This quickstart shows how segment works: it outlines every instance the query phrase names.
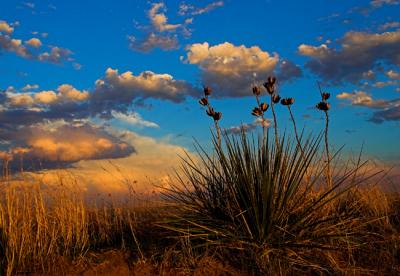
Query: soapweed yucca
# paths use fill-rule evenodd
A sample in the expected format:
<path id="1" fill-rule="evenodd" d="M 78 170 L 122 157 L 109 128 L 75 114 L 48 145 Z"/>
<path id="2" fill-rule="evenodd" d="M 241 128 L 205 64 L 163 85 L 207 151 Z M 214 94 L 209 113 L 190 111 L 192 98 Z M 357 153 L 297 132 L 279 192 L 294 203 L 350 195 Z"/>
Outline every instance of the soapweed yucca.
<path id="1" fill-rule="evenodd" d="M 345 210 L 341 212 L 332 208 L 342 195 L 361 180 L 354 176 L 361 165 L 352 170 L 347 170 L 343 175 L 335 177 L 332 188 L 325 185 L 322 175 L 325 170 L 326 163 L 322 163 L 319 152 L 322 135 L 310 136 L 301 147 L 283 135 L 277 145 L 267 137 L 254 138 L 243 130 L 240 136 L 223 135 L 225 147 L 220 147 L 214 136 L 214 155 L 209 155 L 198 145 L 199 162 L 187 156 L 184 160 L 182 167 L 185 177 L 177 175 L 181 183 L 172 187 L 165 195 L 179 204 L 182 214 L 171 220 L 166 227 L 190 238 L 200 246 L 213 246 L 250 251 L 267 259 L 274 255 L 284 255 L 289 263 L 309 265 L 301 255 L 302 250 L 322 250 L 326 252 L 338 249 L 342 246 L 351 247 L 357 245 L 355 236 L 362 234 L 356 225 L 360 225 L 358 218 Z M 318 258 L 313 258 L 310 262 L 317 262 Z M 282 252 L 294 252 L 293 255 Z"/>

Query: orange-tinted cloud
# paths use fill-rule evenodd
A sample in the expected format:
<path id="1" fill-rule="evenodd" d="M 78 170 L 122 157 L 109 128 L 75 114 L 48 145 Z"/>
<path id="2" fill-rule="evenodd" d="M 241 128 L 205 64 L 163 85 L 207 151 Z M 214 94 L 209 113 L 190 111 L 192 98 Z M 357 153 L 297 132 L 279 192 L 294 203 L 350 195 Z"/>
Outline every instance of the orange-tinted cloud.
<path id="1" fill-rule="evenodd" d="M 155 48 L 159 48 L 165 50 L 171 50 L 179 48 L 178 36 L 182 35 L 187 37 L 191 35 L 191 31 L 187 26 L 192 23 L 193 19 L 189 18 L 185 19 L 182 23 L 170 24 L 166 12 L 166 5 L 161 2 L 159 3 L 153 3 L 147 14 L 151 24 L 144 26 L 137 26 L 138 29 L 146 30 L 146 33 L 143 38 L 139 39 L 132 35 L 127 36 L 130 42 L 129 47 L 133 50 L 143 52 L 149 52 Z"/>
<path id="2" fill-rule="evenodd" d="M 41 40 L 37 38 L 31 38 L 23 42 L 21 38 L 14 37 L 14 28 L 20 24 L 12 24 L 5 22 L 7 21 L 0 20 L 0 53 L 2 51 L 15 53 L 17 55 L 24 58 L 57 64 L 65 62 L 73 61 L 72 55 L 73 53 L 68 49 L 56 46 L 48 46 L 49 50 L 43 50 L 43 44 Z"/>
<path id="3" fill-rule="evenodd" d="M 40 39 L 36 38 L 32 38 L 28 40 L 25 43 L 30 46 L 34 48 L 40 48 L 42 45 L 42 41 L 41 43 Z"/>
<path id="4" fill-rule="evenodd" d="M 81 91 L 68 84 L 63 84 L 58 87 L 56 92 L 52 90 L 35 92 L 35 93 L 30 92 L 22 93 L 7 93 L 9 100 L 10 106 L 25 107 L 48 105 L 60 104 L 77 103 L 87 101 L 89 98 L 89 92 L 85 90 Z M 37 87 L 35 86 L 25 86 L 22 90 L 28 90 Z"/>
<path id="5" fill-rule="evenodd" d="M 49 170 L 38 173 L 29 173 L 33 178 L 40 179 L 41 182 L 59 184 L 60 177 L 64 179 L 71 178 L 76 179 L 76 185 L 90 197 L 100 194 L 107 197 L 110 193 L 112 199 L 129 197 L 129 188 L 132 188 L 136 195 L 143 193 L 160 192 L 162 187 L 166 188 L 172 183 L 177 183 L 174 177 L 175 168 L 177 170 L 182 160 L 179 156 L 184 156 L 186 152 L 193 160 L 197 160 L 196 156 L 191 152 L 183 147 L 132 132 L 126 131 L 109 130 L 111 135 L 121 137 L 122 141 L 130 147 L 135 147 L 136 153 L 125 157 L 111 160 L 83 160 L 73 164 L 70 168 Z"/>
<path id="6" fill-rule="evenodd" d="M 219 96 L 235 97 L 248 96 L 251 83 L 255 80 L 263 81 L 274 72 L 279 60 L 279 56 L 275 53 L 271 55 L 257 46 L 247 47 L 243 45 L 236 46 L 231 43 L 227 42 L 213 46 L 206 42 L 189 45 L 187 48 L 187 57 L 184 62 L 198 65 L 201 70 L 202 74 L 203 83 L 216 88 L 220 91 Z"/>
<path id="7" fill-rule="evenodd" d="M 34 124 L 8 133 L 9 138 L 12 143 L 11 147 L 8 153 L 14 156 L 22 156 L 27 160 L 40 160 L 44 168 L 51 167 L 63 166 L 83 160 L 118 158 L 127 156 L 134 152 L 134 148 L 116 137 L 111 135 L 101 128 L 97 127 L 85 122 L 68 123 L 62 120 L 45 123 Z M 26 166 L 31 166 L 28 162 Z"/>
<path id="8" fill-rule="evenodd" d="M 11 26 L 12 25 L 6 22 L 7 21 L 0 20 L 0 32 L 8 33 L 9 34 L 13 32 L 14 30 L 15 29 Z"/>

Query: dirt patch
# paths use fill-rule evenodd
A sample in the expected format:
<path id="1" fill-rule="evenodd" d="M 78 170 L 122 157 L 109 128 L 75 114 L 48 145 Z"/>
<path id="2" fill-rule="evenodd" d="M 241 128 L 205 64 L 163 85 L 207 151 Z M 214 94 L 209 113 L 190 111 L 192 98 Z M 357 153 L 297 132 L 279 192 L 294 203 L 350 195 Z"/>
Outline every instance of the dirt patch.
<path id="1" fill-rule="evenodd" d="M 79 273 L 79 275 L 90 276 L 112 275 L 125 276 L 131 275 L 130 270 L 128 263 L 128 256 L 122 252 L 116 251 L 109 251 L 104 253 L 97 256 L 97 258 L 92 260 L 89 264 L 89 268 L 85 271 L 83 273 Z"/>
<path id="2" fill-rule="evenodd" d="M 94 253 L 90 253 L 83 259 L 72 262 L 61 259 L 51 268 L 52 272 L 45 273 L 46 275 L 53 276 L 65 275 L 72 276 L 78 275 L 83 276 L 126 276 L 130 275 L 139 276 L 144 276 L 161 275 L 165 276 L 186 275 L 195 275 L 199 276 L 204 275 L 210 276 L 229 275 L 247 275 L 234 269 L 228 265 L 210 257 L 202 257 L 194 267 L 174 267 L 168 263 L 157 264 L 150 261 L 140 261 L 131 259 L 129 254 L 119 250 L 110 250 L 104 252 Z M 41 273 L 34 273 L 30 275 L 44 275 Z"/>

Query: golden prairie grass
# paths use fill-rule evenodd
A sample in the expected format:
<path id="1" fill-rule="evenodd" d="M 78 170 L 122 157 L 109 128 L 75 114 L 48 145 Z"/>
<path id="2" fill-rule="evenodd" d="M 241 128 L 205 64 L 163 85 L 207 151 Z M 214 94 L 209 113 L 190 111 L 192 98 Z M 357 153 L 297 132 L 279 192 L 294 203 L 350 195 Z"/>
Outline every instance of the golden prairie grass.
<path id="1" fill-rule="evenodd" d="M 83 194 L 71 183 L 60 182 L 58 186 L 48 186 L 42 183 L 22 182 L 24 183 L 1 183 L 0 208 L 0 267 L 4 274 L 11 275 L 18 273 L 26 273 L 38 270 L 47 270 L 56 264 L 59 258 L 68 258 L 78 260 L 86 255 L 89 250 L 95 250 L 99 247 L 112 246 L 124 246 L 124 243 L 135 242 L 134 235 L 136 218 L 132 206 L 128 207 L 116 206 L 112 202 L 87 204 L 84 199 Z"/>
<path id="2" fill-rule="evenodd" d="M 164 240 L 172 234 L 158 227 L 159 221 L 173 212 L 158 203 L 136 206 L 134 202 L 130 204 L 98 203 L 91 204 L 85 201 L 82 193 L 73 185 L 68 185 L 65 181 L 56 186 L 47 186 L 42 183 L 32 183 L 26 182 L 15 185 L 8 183 L 1 183 L 0 218 L 0 262 L 2 274 L 9 275 L 50 271 L 55 271 L 62 261 L 68 260 L 76 265 L 85 262 L 92 253 L 104 249 L 127 250 L 134 256 L 131 261 L 133 273 L 139 274 L 145 271 L 154 274 L 173 275 L 177 273 L 188 275 L 214 272 L 221 275 L 244 275 L 258 272 L 257 266 L 266 266 L 275 253 L 266 258 L 258 256 L 255 263 L 248 263 L 248 253 L 227 251 L 223 247 L 200 251 L 185 235 L 172 241 Z M 323 217 L 328 212 L 340 214 L 339 209 L 356 212 L 361 224 L 363 217 L 376 219 L 367 226 L 373 234 L 357 248 L 343 248 L 339 251 L 309 250 L 308 254 L 325 261 L 334 271 L 346 274 L 394 273 L 399 271 L 399 261 L 396 256 L 399 252 L 400 225 L 399 220 L 399 198 L 396 194 L 388 195 L 376 186 L 354 189 L 339 201 L 336 201 L 320 212 Z M 283 260 L 288 256 L 299 256 L 298 262 L 306 262 L 298 252 L 289 250 L 283 255 L 276 253 Z M 269 267 L 275 271 L 285 275 L 282 267 Z M 318 192 L 308 195 L 310 201 L 317 197 Z"/>

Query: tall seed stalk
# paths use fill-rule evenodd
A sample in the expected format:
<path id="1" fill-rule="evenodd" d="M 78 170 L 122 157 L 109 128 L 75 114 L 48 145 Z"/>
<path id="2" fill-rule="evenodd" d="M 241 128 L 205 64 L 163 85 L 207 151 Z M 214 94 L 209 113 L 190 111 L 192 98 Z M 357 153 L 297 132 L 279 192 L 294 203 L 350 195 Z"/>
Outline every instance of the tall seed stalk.
<path id="1" fill-rule="evenodd" d="M 292 98 L 285 98 L 281 100 L 281 104 L 288 107 L 286 108 L 288 108 L 291 120 L 292 121 L 295 134 L 296 141 L 301 153 L 302 158 L 306 157 L 305 156 L 305 155 L 301 141 L 298 134 L 296 122 L 292 111 L 291 109 L 291 105 L 293 105 L 294 101 L 294 99 Z"/>
<path id="2" fill-rule="evenodd" d="M 274 104 L 275 104 L 273 99 L 273 95 L 271 95 L 271 108 L 273 116 L 274 124 L 275 140 L 276 145 L 279 145 L 279 138 L 278 131 L 277 118 L 276 116 Z"/>
<path id="3" fill-rule="evenodd" d="M 296 140 L 299 147 L 301 151 L 303 157 L 304 157 L 304 153 L 303 148 L 301 144 L 297 129 L 296 122 L 290 105 L 287 106 L 290 114 L 291 119 L 293 124 L 295 135 Z"/>
<path id="4" fill-rule="evenodd" d="M 278 149 L 279 143 L 279 136 L 278 131 L 277 118 L 274 105 L 275 103 L 279 103 L 280 97 L 276 92 L 275 86 L 276 82 L 276 78 L 274 77 L 269 76 L 267 80 L 263 85 L 267 91 L 267 92 L 270 96 L 271 109 L 272 111 L 274 123 L 275 141 L 277 147 Z"/>
<path id="5" fill-rule="evenodd" d="M 326 101 L 330 98 L 330 94 L 322 91 L 321 86 L 319 82 L 317 82 L 322 101 L 317 104 L 316 106 L 317 108 L 325 113 L 325 123 L 324 138 L 326 155 L 327 163 L 326 176 L 328 184 L 328 188 L 332 186 L 332 181 L 331 162 L 331 158 L 329 148 L 328 136 L 329 122 L 329 116 L 328 111 L 330 108 L 330 104 Z"/>
<path id="6" fill-rule="evenodd" d="M 213 118 L 215 127 L 216 128 L 217 138 L 219 148 L 221 148 L 221 131 L 218 122 L 221 118 L 223 113 L 214 111 L 214 110 L 210 103 L 209 98 L 210 93 L 211 95 L 212 89 L 209 87 L 204 87 L 203 91 L 204 93 L 204 97 L 199 100 L 200 105 L 205 106 L 207 107 L 206 114 L 209 116 Z"/>
<path id="7" fill-rule="evenodd" d="M 253 93 L 256 99 L 257 105 L 252 111 L 252 115 L 256 116 L 257 117 L 261 117 L 262 121 L 263 135 L 263 142 L 265 142 L 266 138 L 266 121 L 264 113 L 268 109 L 269 105 L 266 103 L 261 102 L 260 100 L 261 88 L 260 90 L 259 86 L 254 86 L 252 90 L 253 90 Z"/>

